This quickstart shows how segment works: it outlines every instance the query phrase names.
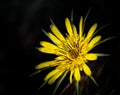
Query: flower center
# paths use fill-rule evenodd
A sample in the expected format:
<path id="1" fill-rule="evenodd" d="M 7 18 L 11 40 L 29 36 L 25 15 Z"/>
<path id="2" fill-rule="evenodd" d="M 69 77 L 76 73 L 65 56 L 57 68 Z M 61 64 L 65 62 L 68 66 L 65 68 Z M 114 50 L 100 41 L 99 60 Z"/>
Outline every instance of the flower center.
<path id="1" fill-rule="evenodd" d="M 73 49 L 71 49 L 68 51 L 68 55 L 73 59 L 77 58 L 79 54 L 77 50 Z"/>

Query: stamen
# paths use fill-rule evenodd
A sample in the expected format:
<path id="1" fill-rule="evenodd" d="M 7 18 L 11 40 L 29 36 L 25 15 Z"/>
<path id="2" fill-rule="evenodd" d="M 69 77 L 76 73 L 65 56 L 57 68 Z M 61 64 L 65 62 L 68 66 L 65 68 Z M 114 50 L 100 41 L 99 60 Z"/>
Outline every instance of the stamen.
<path id="1" fill-rule="evenodd" d="M 68 54 L 72 59 L 77 58 L 79 53 L 78 54 L 77 50 L 73 49 L 70 49 L 68 52 Z"/>

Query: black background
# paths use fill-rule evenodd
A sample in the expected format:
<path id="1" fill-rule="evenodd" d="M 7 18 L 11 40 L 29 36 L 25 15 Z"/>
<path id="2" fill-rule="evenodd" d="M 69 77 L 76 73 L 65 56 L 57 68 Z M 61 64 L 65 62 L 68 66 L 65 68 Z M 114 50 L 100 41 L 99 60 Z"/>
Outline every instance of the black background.
<path id="1" fill-rule="evenodd" d="M 65 29 L 64 26 L 64 21 L 65 17 L 69 17 L 70 18 L 71 11 L 73 8 L 74 16 L 74 20 L 76 25 L 78 25 L 79 19 L 81 15 L 85 16 L 90 7 L 91 8 L 92 8 L 90 13 L 88 17 L 88 24 L 92 24 L 97 21 L 100 26 L 100 27 L 110 22 L 109 26 L 108 26 L 99 33 L 104 36 L 102 37 L 104 38 L 112 36 L 115 36 L 115 38 L 107 42 L 103 45 L 101 45 L 101 52 L 110 53 L 111 55 L 110 57 L 106 57 L 104 64 L 106 64 L 102 74 L 99 80 L 100 86 L 100 91 L 104 93 L 94 95 L 119 95 L 119 86 L 118 88 L 119 80 L 119 58 L 118 54 L 120 53 L 120 45 L 119 41 L 120 41 L 119 35 L 120 37 L 120 32 L 118 31 L 113 31 L 113 21 L 112 23 L 113 15 L 113 6 L 112 2 L 105 0 L 2 0 L 4 1 L 0 1 L 0 21 L 1 25 L 0 32 L 0 95 L 9 95 L 7 94 L 15 95 L 19 95 L 17 94 L 24 95 L 45 95 L 52 90 L 53 90 L 54 86 L 50 86 L 43 88 L 41 89 L 43 90 L 38 90 L 38 88 L 43 81 L 44 75 L 38 75 L 31 77 L 28 76 L 35 71 L 34 67 L 41 62 L 47 60 L 49 60 L 53 57 L 49 56 L 49 57 L 39 52 L 35 49 L 35 47 L 39 47 L 39 41 L 42 40 L 49 40 L 44 34 L 41 30 L 41 29 L 45 29 L 46 31 L 50 31 L 49 27 L 50 23 L 50 18 L 53 18 L 52 19 L 60 29 Z"/>

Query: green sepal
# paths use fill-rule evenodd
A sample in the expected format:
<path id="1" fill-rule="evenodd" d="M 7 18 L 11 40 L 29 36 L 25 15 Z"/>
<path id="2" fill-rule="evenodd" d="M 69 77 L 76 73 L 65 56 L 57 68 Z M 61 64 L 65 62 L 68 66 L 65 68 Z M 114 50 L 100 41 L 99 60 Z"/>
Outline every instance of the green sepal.
<path id="1" fill-rule="evenodd" d="M 65 72 L 58 81 L 52 94 L 53 95 L 55 95 L 56 92 L 61 83 L 67 74 L 69 72 Z"/>
<path id="2" fill-rule="evenodd" d="M 42 28 L 43 33 L 55 44 L 56 44 L 56 42 L 52 40 L 51 39 L 47 32 L 43 29 Z"/>
<path id="3" fill-rule="evenodd" d="M 60 93 L 59 95 L 63 95 L 64 92 L 69 88 L 71 84 L 69 82 L 65 87 Z"/>
<path id="4" fill-rule="evenodd" d="M 33 73 L 28 76 L 31 77 L 41 72 L 43 70 L 38 70 Z"/>
<path id="5" fill-rule="evenodd" d="M 85 23 L 91 10 L 91 7 L 90 7 L 84 19 L 84 23 Z"/>
<path id="6" fill-rule="evenodd" d="M 116 37 L 110 37 L 108 38 L 107 38 L 97 43 L 96 43 L 95 47 L 96 46 L 105 42 L 114 38 Z"/>
<path id="7" fill-rule="evenodd" d="M 76 92 L 77 90 L 77 95 L 79 95 L 79 91 L 80 93 L 79 89 L 80 91 L 79 86 L 79 81 L 77 81 L 75 82 Z"/>
<path id="8" fill-rule="evenodd" d="M 71 15 L 71 21 L 73 24 L 73 10 L 72 8 Z"/>
<path id="9" fill-rule="evenodd" d="M 92 76 L 89 76 L 90 78 L 94 83 L 97 87 L 99 87 L 98 83 L 96 81 Z"/>
<path id="10" fill-rule="evenodd" d="M 104 25 L 103 26 L 96 30 L 94 34 L 93 33 L 93 37 L 96 33 L 109 25 L 109 23 Z"/>
<path id="11" fill-rule="evenodd" d="M 38 89 L 40 90 L 47 82 L 46 80 Z"/>
<path id="12" fill-rule="evenodd" d="M 96 55 L 100 57 L 105 56 L 110 56 L 110 54 L 99 53 L 95 53 Z"/>
<path id="13" fill-rule="evenodd" d="M 45 70 L 50 68 L 51 67 L 47 67 L 36 71 L 33 73 L 28 76 L 31 77 L 39 73 L 40 73 Z"/>

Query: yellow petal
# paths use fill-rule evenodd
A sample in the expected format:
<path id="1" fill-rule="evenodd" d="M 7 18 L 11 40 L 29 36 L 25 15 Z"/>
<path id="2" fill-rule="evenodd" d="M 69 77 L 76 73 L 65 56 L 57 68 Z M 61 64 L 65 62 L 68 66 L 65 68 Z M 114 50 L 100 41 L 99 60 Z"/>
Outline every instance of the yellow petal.
<path id="1" fill-rule="evenodd" d="M 45 48 L 46 47 L 41 47 L 37 49 L 40 51 L 46 53 L 52 54 L 56 54 L 57 51 L 54 49 L 50 49 L 49 47 Z"/>
<path id="2" fill-rule="evenodd" d="M 35 69 L 40 69 L 51 66 L 54 62 L 55 61 L 48 61 L 41 63 L 36 66 Z"/>
<path id="3" fill-rule="evenodd" d="M 75 68 L 74 75 L 74 79 L 75 77 L 76 81 L 80 81 L 80 77 L 81 79 L 79 68 Z"/>
<path id="4" fill-rule="evenodd" d="M 87 60 L 92 60 L 90 61 L 95 60 L 97 59 L 97 54 L 93 53 L 87 53 L 89 54 L 85 54 L 87 55 L 85 56 Z"/>
<path id="5" fill-rule="evenodd" d="M 60 39 L 58 40 L 62 40 L 65 41 L 64 37 L 63 36 L 55 25 L 51 24 L 50 27 L 54 35 L 58 38 Z"/>
<path id="6" fill-rule="evenodd" d="M 72 79 L 73 73 L 75 71 L 71 70 L 70 73 L 70 78 L 69 76 L 70 83 L 72 83 Z"/>
<path id="7" fill-rule="evenodd" d="M 65 60 L 64 56 L 60 56 L 58 57 L 54 58 L 57 60 Z"/>
<path id="8" fill-rule="evenodd" d="M 73 33 L 70 21 L 67 17 L 65 20 L 65 22 L 66 28 L 69 35 L 72 36 L 73 34 Z"/>
<path id="9" fill-rule="evenodd" d="M 79 32 L 80 38 L 82 38 L 83 32 L 83 17 L 81 16 L 79 24 Z"/>
<path id="10" fill-rule="evenodd" d="M 57 47 L 57 46 L 51 43 L 45 41 L 41 41 L 40 44 L 44 47 L 52 49 L 56 49 Z"/>
<path id="11" fill-rule="evenodd" d="M 101 36 L 97 36 L 93 38 L 88 45 L 91 50 L 95 45 L 101 38 Z"/>
<path id="12" fill-rule="evenodd" d="M 83 69 L 86 75 L 90 76 L 91 75 L 91 71 L 89 67 L 85 64 L 83 65 Z"/>
<path id="13" fill-rule="evenodd" d="M 60 44 L 61 43 L 60 40 L 55 37 L 52 33 L 48 33 L 49 36 L 52 41 L 56 44 Z"/>
<path id="14" fill-rule="evenodd" d="M 78 37 L 77 30 L 74 24 L 72 25 L 73 27 L 73 31 L 75 39 Z"/>
<path id="15" fill-rule="evenodd" d="M 61 71 L 59 72 L 49 79 L 48 84 L 51 84 L 55 82 L 63 73 L 63 71 Z"/>
<path id="16" fill-rule="evenodd" d="M 48 80 L 57 73 L 60 71 L 57 69 L 56 69 L 47 74 L 45 78 L 44 79 L 46 82 Z"/>
<path id="17" fill-rule="evenodd" d="M 86 39 L 90 39 L 93 35 L 95 31 L 95 30 L 97 27 L 97 23 L 93 24 L 89 30 L 87 35 L 86 38 Z"/>

